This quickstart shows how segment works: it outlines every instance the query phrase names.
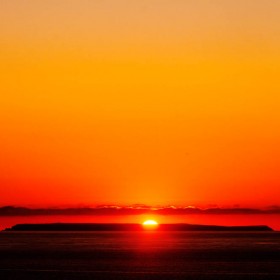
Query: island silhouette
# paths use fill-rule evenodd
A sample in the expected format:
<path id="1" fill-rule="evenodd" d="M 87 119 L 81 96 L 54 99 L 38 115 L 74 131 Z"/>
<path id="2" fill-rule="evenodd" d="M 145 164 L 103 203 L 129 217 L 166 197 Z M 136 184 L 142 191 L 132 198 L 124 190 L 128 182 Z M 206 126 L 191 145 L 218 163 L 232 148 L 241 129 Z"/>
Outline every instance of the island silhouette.
<path id="1" fill-rule="evenodd" d="M 6 228 L 4 231 L 144 231 L 150 229 L 145 229 L 142 224 L 130 223 L 47 223 L 45 224 L 19 224 L 15 225 L 10 228 Z M 156 229 L 151 230 L 164 231 L 273 231 L 273 229 L 266 225 L 231 226 L 209 225 L 179 223 L 177 224 L 159 224 Z"/>

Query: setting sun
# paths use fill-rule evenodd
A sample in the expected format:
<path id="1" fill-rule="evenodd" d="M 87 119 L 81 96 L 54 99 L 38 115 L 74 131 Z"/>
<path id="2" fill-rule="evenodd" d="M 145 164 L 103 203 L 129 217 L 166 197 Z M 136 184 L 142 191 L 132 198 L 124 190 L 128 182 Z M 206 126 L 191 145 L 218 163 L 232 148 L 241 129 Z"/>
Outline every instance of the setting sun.
<path id="1" fill-rule="evenodd" d="M 143 226 L 151 228 L 157 227 L 158 226 L 158 222 L 154 220 L 147 220 L 143 222 Z"/>

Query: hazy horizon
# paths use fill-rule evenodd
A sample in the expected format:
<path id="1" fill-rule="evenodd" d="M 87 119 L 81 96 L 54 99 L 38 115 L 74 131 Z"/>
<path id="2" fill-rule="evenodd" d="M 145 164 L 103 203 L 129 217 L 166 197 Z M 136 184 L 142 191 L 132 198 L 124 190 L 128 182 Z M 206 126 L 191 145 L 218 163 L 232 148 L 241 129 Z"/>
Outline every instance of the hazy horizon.
<path id="1" fill-rule="evenodd" d="M 148 219 L 153 219 L 159 223 L 165 224 L 168 223 L 181 223 L 230 226 L 266 225 L 278 231 L 280 230 L 279 215 L 280 217 L 280 209 L 275 207 L 263 209 L 247 208 L 186 208 L 166 207 L 154 209 L 142 205 L 142 209 L 139 205 L 136 207 L 103 206 L 88 208 L 89 207 L 69 208 L 19 208 L 10 206 L 8 207 L 0 207 L 0 230 L 19 224 L 26 223 L 115 223 L 142 223 Z"/>

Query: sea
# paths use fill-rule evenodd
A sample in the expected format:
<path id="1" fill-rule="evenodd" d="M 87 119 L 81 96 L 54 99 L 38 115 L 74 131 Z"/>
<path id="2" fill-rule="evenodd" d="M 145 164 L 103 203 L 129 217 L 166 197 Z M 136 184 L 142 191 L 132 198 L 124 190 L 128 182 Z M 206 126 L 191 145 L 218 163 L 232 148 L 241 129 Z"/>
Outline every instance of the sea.
<path id="1" fill-rule="evenodd" d="M 44 280 L 57 279 L 61 280 L 84 279 L 156 279 L 160 280 L 173 279 L 280 279 L 280 232 L 181 232 L 173 232 L 152 230 L 148 231 L 135 231 L 74 232 L 0 232 L 0 279 L 11 280 L 27 279 L 31 280 L 36 279 Z"/>

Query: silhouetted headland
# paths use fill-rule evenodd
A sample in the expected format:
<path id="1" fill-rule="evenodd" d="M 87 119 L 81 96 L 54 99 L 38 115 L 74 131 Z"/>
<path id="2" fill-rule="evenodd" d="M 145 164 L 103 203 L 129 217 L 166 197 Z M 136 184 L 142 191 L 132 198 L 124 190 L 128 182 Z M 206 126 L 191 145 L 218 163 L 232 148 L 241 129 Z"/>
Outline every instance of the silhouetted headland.
<path id="1" fill-rule="evenodd" d="M 52 223 L 48 224 L 18 224 L 10 228 L 5 229 L 5 231 L 141 231 L 146 230 L 142 224 L 138 224 L 102 223 Z M 165 231 L 273 231 L 273 229 L 265 225 L 247 226 L 227 226 L 205 225 L 183 224 L 161 224 L 156 227 L 156 230 Z"/>

